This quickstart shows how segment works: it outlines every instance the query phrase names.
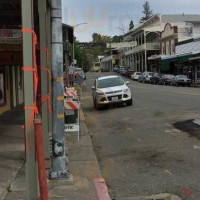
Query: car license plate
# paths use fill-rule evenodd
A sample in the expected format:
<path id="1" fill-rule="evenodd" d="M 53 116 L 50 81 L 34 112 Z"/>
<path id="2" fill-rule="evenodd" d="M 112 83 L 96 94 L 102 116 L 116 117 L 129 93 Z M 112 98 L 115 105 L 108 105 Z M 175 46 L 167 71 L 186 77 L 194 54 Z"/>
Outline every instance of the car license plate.
<path id="1" fill-rule="evenodd" d="M 112 97 L 112 100 L 113 102 L 118 101 L 118 97 Z"/>

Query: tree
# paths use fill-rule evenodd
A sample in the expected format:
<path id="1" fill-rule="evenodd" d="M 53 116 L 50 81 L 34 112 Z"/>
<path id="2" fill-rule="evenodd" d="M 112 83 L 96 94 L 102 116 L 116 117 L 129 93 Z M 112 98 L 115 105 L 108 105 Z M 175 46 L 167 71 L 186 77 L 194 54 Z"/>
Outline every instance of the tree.
<path id="1" fill-rule="evenodd" d="M 145 16 L 141 18 L 140 23 L 144 23 L 145 21 L 149 19 L 153 16 L 153 12 L 150 7 L 150 5 L 148 1 L 145 1 L 143 5 L 144 11 L 143 10 L 144 15 Z"/>
<path id="2" fill-rule="evenodd" d="M 129 25 L 129 30 L 132 30 L 134 28 L 134 24 L 132 20 L 131 21 Z"/>

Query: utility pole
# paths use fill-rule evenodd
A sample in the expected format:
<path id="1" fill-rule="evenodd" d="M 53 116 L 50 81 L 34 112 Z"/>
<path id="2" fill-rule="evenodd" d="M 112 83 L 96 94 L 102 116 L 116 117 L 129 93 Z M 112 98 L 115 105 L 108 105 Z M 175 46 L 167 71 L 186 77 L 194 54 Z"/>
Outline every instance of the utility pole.
<path id="1" fill-rule="evenodd" d="M 66 168 L 66 163 L 67 159 L 65 151 L 65 140 L 66 140 L 64 128 L 64 100 L 63 67 L 63 42 L 62 19 L 62 15 L 61 0 L 51 0 L 51 10 L 52 32 L 52 70 L 53 98 L 53 132 L 52 130 L 53 153 L 52 168 L 50 172 L 50 179 L 63 179 L 68 178 L 69 174 Z"/>

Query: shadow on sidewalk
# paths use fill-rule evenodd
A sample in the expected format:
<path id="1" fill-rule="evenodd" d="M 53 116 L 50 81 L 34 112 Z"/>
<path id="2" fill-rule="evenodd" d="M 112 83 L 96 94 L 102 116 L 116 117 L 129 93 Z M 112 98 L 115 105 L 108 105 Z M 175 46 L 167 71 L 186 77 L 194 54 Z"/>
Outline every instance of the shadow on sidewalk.
<path id="1" fill-rule="evenodd" d="M 22 106 L 20 106 L 13 110 L 5 113 L 0 116 L 0 170 L 0 175 L 1 173 L 0 180 L 0 199 L 4 199 L 5 195 L 6 196 L 10 189 L 11 185 L 11 183 L 14 179 L 21 168 L 24 162 L 24 154 L 25 150 L 24 141 L 24 131 L 22 127 L 24 123 L 24 112 Z"/>

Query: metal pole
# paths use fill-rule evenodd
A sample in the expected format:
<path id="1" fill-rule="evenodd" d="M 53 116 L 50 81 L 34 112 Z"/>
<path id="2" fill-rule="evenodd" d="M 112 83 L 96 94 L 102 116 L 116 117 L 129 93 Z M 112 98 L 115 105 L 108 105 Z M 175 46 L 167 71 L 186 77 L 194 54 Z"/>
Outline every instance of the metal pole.
<path id="1" fill-rule="evenodd" d="M 74 35 L 73 38 L 73 66 L 75 66 L 74 59 L 75 61 L 75 44 Z"/>
<path id="2" fill-rule="evenodd" d="M 51 4 L 52 34 L 52 66 L 53 100 L 53 134 L 52 132 L 53 140 L 53 153 L 52 168 L 50 172 L 50 179 L 63 179 L 68 178 L 69 174 L 66 168 L 66 163 L 67 159 L 65 151 L 65 139 L 66 141 L 64 126 L 64 95 L 63 72 L 63 48 L 62 21 L 62 17 L 61 0 L 51 0 Z"/>
<path id="3" fill-rule="evenodd" d="M 38 191 L 37 168 L 36 162 L 35 139 L 34 129 L 32 125 L 30 131 L 28 130 L 28 126 L 30 115 L 32 111 L 30 110 L 25 110 L 25 130 L 26 152 L 26 161 L 25 165 L 26 177 L 26 195 L 28 200 L 35 200 L 39 198 Z M 30 33 L 23 33 L 23 65 L 29 67 L 33 69 L 33 35 Z M 31 106 L 33 105 L 34 97 L 34 93 L 33 72 L 31 71 L 24 71 L 24 102 L 25 106 Z M 33 14 L 33 4 L 32 0 L 23 0 L 21 1 L 22 5 L 22 25 L 23 29 L 28 29 L 32 30 L 34 28 L 33 25 L 34 21 Z"/>

